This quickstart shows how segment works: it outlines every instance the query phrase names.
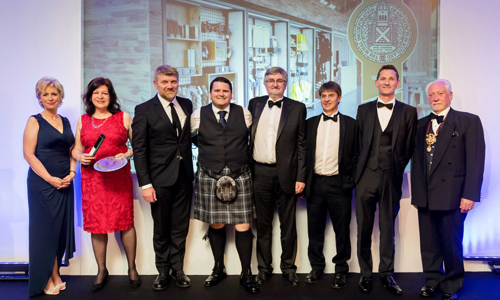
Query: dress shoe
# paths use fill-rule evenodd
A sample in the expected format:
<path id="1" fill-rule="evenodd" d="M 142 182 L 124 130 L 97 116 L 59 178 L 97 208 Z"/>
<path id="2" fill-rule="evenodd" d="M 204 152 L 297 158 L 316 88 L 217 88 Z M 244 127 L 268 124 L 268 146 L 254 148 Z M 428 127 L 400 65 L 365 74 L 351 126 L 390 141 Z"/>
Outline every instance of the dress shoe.
<path id="1" fill-rule="evenodd" d="M 129 275 L 129 279 L 130 285 L 132 288 L 136 288 L 140 287 L 142 283 L 140 277 L 137 278 L 139 279 L 134 280 L 130 278 L 130 270 L 128 271 Z"/>
<path id="2" fill-rule="evenodd" d="M 179 270 L 181 271 L 172 271 L 172 276 L 175 280 L 176 286 L 183 288 L 187 288 L 191 286 L 191 282 L 189 277 L 185 274 L 183 270 Z"/>
<path id="3" fill-rule="evenodd" d="M 255 279 L 257 284 L 261 285 L 268 282 L 270 278 L 272 275 L 271 273 L 262 271 L 259 271 L 259 272 Z"/>
<path id="4" fill-rule="evenodd" d="M 260 290 L 259 287 L 255 281 L 254 276 L 252 276 L 251 270 L 246 271 L 248 272 L 242 272 L 240 276 L 240 284 L 244 287 L 246 292 L 253 294 L 258 294 Z"/>
<path id="5" fill-rule="evenodd" d="M 153 290 L 159 291 L 164 290 L 167 288 L 171 279 L 168 273 L 160 273 L 156 278 L 153 283 Z"/>
<path id="6" fill-rule="evenodd" d="M 282 274 L 282 277 L 285 278 L 286 282 L 292 286 L 296 287 L 300 285 L 299 284 L 300 282 L 298 277 L 295 272 L 291 273 L 286 273 Z"/>
<path id="7" fill-rule="evenodd" d="M 435 288 L 431 286 L 425 286 L 421 289 L 420 294 L 420 296 L 428 298 L 431 298 L 436 296 L 438 292 L 437 293 L 437 288 Z"/>
<path id="8" fill-rule="evenodd" d="M 91 292 L 97 292 L 103 289 L 107 282 L 107 278 L 108 278 L 109 273 L 106 269 L 106 274 L 103 279 L 100 283 L 93 284 L 92 289 L 91 287 Z"/>
<path id="9" fill-rule="evenodd" d="M 366 277 L 362 276 L 359 281 L 358 286 L 361 291 L 365 293 L 369 293 L 371 291 L 372 287 L 372 282 L 371 277 Z"/>
<path id="10" fill-rule="evenodd" d="M 205 280 L 204 285 L 207 287 L 211 287 L 216 285 L 221 282 L 221 281 L 227 277 L 227 273 L 223 270 L 225 269 L 214 269 L 211 275 Z"/>
<path id="11" fill-rule="evenodd" d="M 403 293 L 402 289 L 399 286 L 394 279 L 393 276 L 389 275 L 390 276 L 381 277 L 381 279 L 380 279 L 383 285 L 387 290 L 393 294 L 398 295 L 402 295 Z"/>
<path id="12" fill-rule="evenodd" d="M 332 288 L 337 289 L 341 289 L 345 287 L 347 283 L 346 278 L 346 274 L 340 273 L 335 273 L 334 279 L 332 284 Z"/>
<path id="13" fill-rule="evenodd" d="M 442 295 L 442 299 L 445 300 L 457 300 L 458 298 L 457 294 L 447 293 L 445 293 Z"/>
<path id="14" fill-rule="evenodd" d="M 320 279 L 323 274 L 323 271 L 318 270 L 313 268 L 307 276 L 306 275 L 305 282 L 310 284 L 317 283 L 319 279 Z"/>

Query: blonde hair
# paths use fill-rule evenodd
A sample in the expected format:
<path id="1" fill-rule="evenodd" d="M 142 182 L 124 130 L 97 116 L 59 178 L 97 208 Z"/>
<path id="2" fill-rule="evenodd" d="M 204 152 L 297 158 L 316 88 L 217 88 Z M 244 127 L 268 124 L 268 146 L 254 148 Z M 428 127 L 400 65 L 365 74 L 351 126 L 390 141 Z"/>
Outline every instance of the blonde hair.
<path id="1" fill-rule="evenodd" d="M 43 109 L 44 107 L 41 98 L 41 94 L 45 91 L 47 87 L 51 86 L 55 87 L 61 96 L 61 101 L 59 105 L 60 107 L 62 104 L 62 99 L 64 99 L 64 89 L 62 85 L 57 79 L 50 77 L 42 77 L 37 83 L 35 88 L 36 96 L 39 102 L 39 104 Z"/>

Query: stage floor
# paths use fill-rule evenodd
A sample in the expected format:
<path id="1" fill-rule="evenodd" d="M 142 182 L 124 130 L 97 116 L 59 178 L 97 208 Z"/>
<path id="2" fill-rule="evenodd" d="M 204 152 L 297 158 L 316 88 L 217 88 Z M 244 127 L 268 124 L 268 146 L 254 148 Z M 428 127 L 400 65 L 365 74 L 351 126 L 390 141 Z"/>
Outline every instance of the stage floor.
<path id="1" fill-rule="evenodd" d="M 252 299 L 311 299 L 315 300 L 326 299 L 364 299 L 370 300 L 395 299 L 426 299 L 419 296 L 419 291 L 425 282 L 422 273 L 397 273 L 394 277 L 405 293 L 401 296 L 392 295 L 381 286 L 378 275 L 374 274 L 374 285 L 371 293 L 365 294 L 359 291 L 357 285 L 359 274 L 349 273 L 347 287 L 341 290 L 335 290 L 331 288 L 332 274 L 327 274 L 316 284 L 307 284 L 303 281 L 306 275 L 300 274 L 301 283 L 299 287 L 289 286 L 279 274 L 275 274 L 268 283 L 262 286 L 259 295 L 249 295 L 239 284 L 239 276 L 230 276 L 217 286 L 210 288 L 203 287 L 203 283 L 207 276 L 203 275 L 190 276 L 193 285 L 186 289 L 179 288 L 172 284 L 164 291 L 153 291 L 151 286 L 155 276 L 142 276 L 142 287 L 133 290 L 128 284 L 128 276 L 110 276 L 104 289 L 96 293 L 91 293 L 90 288 L 93 282 L 94 276 L 62 276 L 67 283 L 67 290 L 63 291 L 56 297 L 42 296 L 34 298 L 28 298 L 28 281 L 0 281 L 0 299 L 69 299 L 73 300 L 82 299 L 102 299 L 109 300 L 118 299 L 122 300 L 135 299 L 174 299 L 178 300 L 187 299 L 213 300 Z M 458 298 L 468 300 L 481 299 L 500 299 L 500 276 L 492 273 L 480 272 L 471 272 L 466 274 L 464 286 Z M 442 299 L 440 295 L 433 299 Z"/>

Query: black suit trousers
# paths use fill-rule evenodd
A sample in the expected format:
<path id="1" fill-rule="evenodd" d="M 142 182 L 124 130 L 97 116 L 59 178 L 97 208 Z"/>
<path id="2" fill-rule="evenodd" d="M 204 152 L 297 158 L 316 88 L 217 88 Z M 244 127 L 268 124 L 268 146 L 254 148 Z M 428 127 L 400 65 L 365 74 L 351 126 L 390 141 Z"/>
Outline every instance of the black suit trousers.
<path id="1" fill-rule="evenodd" d="M 272 225 L 275 207 L 277 207 L 280 224 L 282 253 L 280 267 L 283 273 L 292 273 L 296 271 L 295 261 L 297 252 L 296 211 L 296 207 L 297 195 L 285 193 L 281 187 L 278 178 L 276 166 L 266 165 L 254 163 L 254 193 L 257 216 L 257 250 L 258 270 L 265 272 L 272 273 L 273 269 L 272 264 L 272 235 L 273 229 Z"/>
<path id="2" fill-rule="evenodd" d="M 420 235 L 420 242 L 423 271 L 426 278 L 426 285 L 434 287 L 440 287 L 443 292 L 450 293 L 458 293 L 462 287 L 464 279 L 463 246 L 462 246 L 464 227 L 464 222 L 466 215 L 461 213 L 459 208 L 452 210 L 430 210 L 427 208 L 418 208 L 418 215 Z"/>
<path id="3" fill-rule="evenodd" d="M 168 273 L 170 269 L 179 270 L 183 270 L 186 238 L 188 233 L 190 217 L 190 210 L 192 199 L 193 187 L 192 182 L 188 177 L 184 168 L 180 167 L 179 175 L 175 184 L 169 187 L 154 187 L 158 201 L 151 203 L 151 209 L 154 225 L 153 243 L 156 256 L 155 258 L 157 270 L 161 273 Z"/>
<path id="4" fill-rule="evenodd" d="M 335 273 L 348 273 L 349 267 L 347 262 L 351 256 L 350 228 L 351 214 L 351 207 L 352 191 L 346 193 L 342 188 L 342 183 L 339 175 L 331 176 L 322 176 L 314 174 L 311 188 L 312 190 L 310 197 L 307 201 L 308 233 L 309 238 L 308 255 L 312 269 L 324 271 L 325 265 L 325 258 L 323 252 L 327 210 L 330 216 L 335 235 L 337 253 L 331 262 L 335 263 Z"/>
<path id="5" fill-rule="evenodd" d="M 395 251 L 394 238 L 394 223 L 400 207 L 399 203 L 401 196 L 401 185 L 394 180 L 393 170 L 389 169 L 384 171 L 380 169 L 374 170 L 369 168 L 365 168 L 356 187 L 356 213 L 358 229 L 358 233 L 357 252 L 362 276 L 369 277 L 372 275 L 373 266 L 371 249 L 372 241 L 372 237 L 375 215 L 378 202 L 379 208 L 380 250 L 379 276 L 383 277 L 394 274 L 394 255 Z"/>

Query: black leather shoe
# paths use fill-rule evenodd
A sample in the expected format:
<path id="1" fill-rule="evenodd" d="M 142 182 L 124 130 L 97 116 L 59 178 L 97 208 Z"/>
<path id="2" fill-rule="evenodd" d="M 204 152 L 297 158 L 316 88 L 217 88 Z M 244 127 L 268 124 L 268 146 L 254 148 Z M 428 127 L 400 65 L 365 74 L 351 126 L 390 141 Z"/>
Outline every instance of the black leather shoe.
<path id="1" fill-rule="evenodd" d="M 171 276 L 175 279 L 176 286 L 183 288 L 187 288 L 191 286 L 191 282 L 189 277 L 185 274 L 183 270 L 178 271 L 174 271 L 173 269 Z"/>
<path id="2" fill-rule="evenodd" d="M 108 278 L 109 273 L 106 269 L 106 274 L 103 279 L 100 283 L 94 284 L 93 285 L 91 289 L 91 292 L 97 292 L 103 289 L 107 282 L 107 278 Z"/>
<path id="3" fill-rule="evenodd" d="M 262 271 L 259 271 L 259 272 L 255 279 L 257 284 L 261 285 L 268 282 L 270 278 L 272 275 L 271 273 Z"/>
<path id="4" fill-rule="evenodd" d="M 420 296 L 428 298 L 431 298 L 436 296 L 438 292 L 437 293 L 437 289 L 431 286 L 425 286 L 421 289 L 420 294 Z"/>
<path id="5" fill-rule="evenodd" d="M 332 288 L 337 289 L 341 289 L 345 287 L 347 283 L 346 278 L 346 274 L 340 273 L 335 273 L 334 279 L 332 284 Z"/>
<path id="6" fill-rule="evenodd" d="M 240 284 L 244 287 L 246 292 L 253 294 L 258 294 L 260 290 L 260 288 L 259 287 L 255 281 L 254 276 L 252 276 L 251 270 L 249 270 L 246 272 L 241 273 L 240 278 Z"/>
<path id="7" fill-rule="evenodd" d="M 445 293 L 442 295 L 442 299 L 445 300 L 457 300 L 458 298 L 457 294 L 447 293 Z"/>
<path id="8" fill-rule="evenodd" d="M 285 278 L 286 282 L 292 286 L 296 287 L 300 285 L 299 284 L 300 282 L 298 277 L 295 272 L 291 273 L 286 273 L 282 274 L 283 278 Z"/>
<path id="9" fill-rule="evenodd" d="M 371 277 L 366 277 L 362 276 L 359 281 L 358 286 L 361 291 L 365 293 L 369 293 L 372 289 L 372 282 Z"/>
<path id="10" fill-rule="evenodd" d="M 211 287 L 216 285 L 221 282 L 221 281 L 227 277 L 227 273 L 223 270 L 218 269 L 214 269 L 211 275 L 205 280 L 204 285 L 207 287 Z"/>
<path id="11" fill-rule="evenodd" d="M 389 275 L 390 276 L 381 277 L 381 281 L 383 285 L 387 290 L 393 294 L 398 295 L 402 295 L 403 293 L 402 289 L 399 286 L 394 279 L 393 276 Z"/>
<path id="12" fill-rule="evenodd" d="M 168 273 L 160 273 L 156 278 L 153 283 L 153 290 L 159 291 L 164 290 L 168 287 L 169 284 L 171 279 Z"/>
<path id="13" fill-rule="evenodd" d="M 323 273 L 323 271 L 315 269 L 312 269 L 308 275 L 306 276 L 305 281 L 305 282 L 310 284 L 317 283 L 320 278 L 322 277 Z"/>

